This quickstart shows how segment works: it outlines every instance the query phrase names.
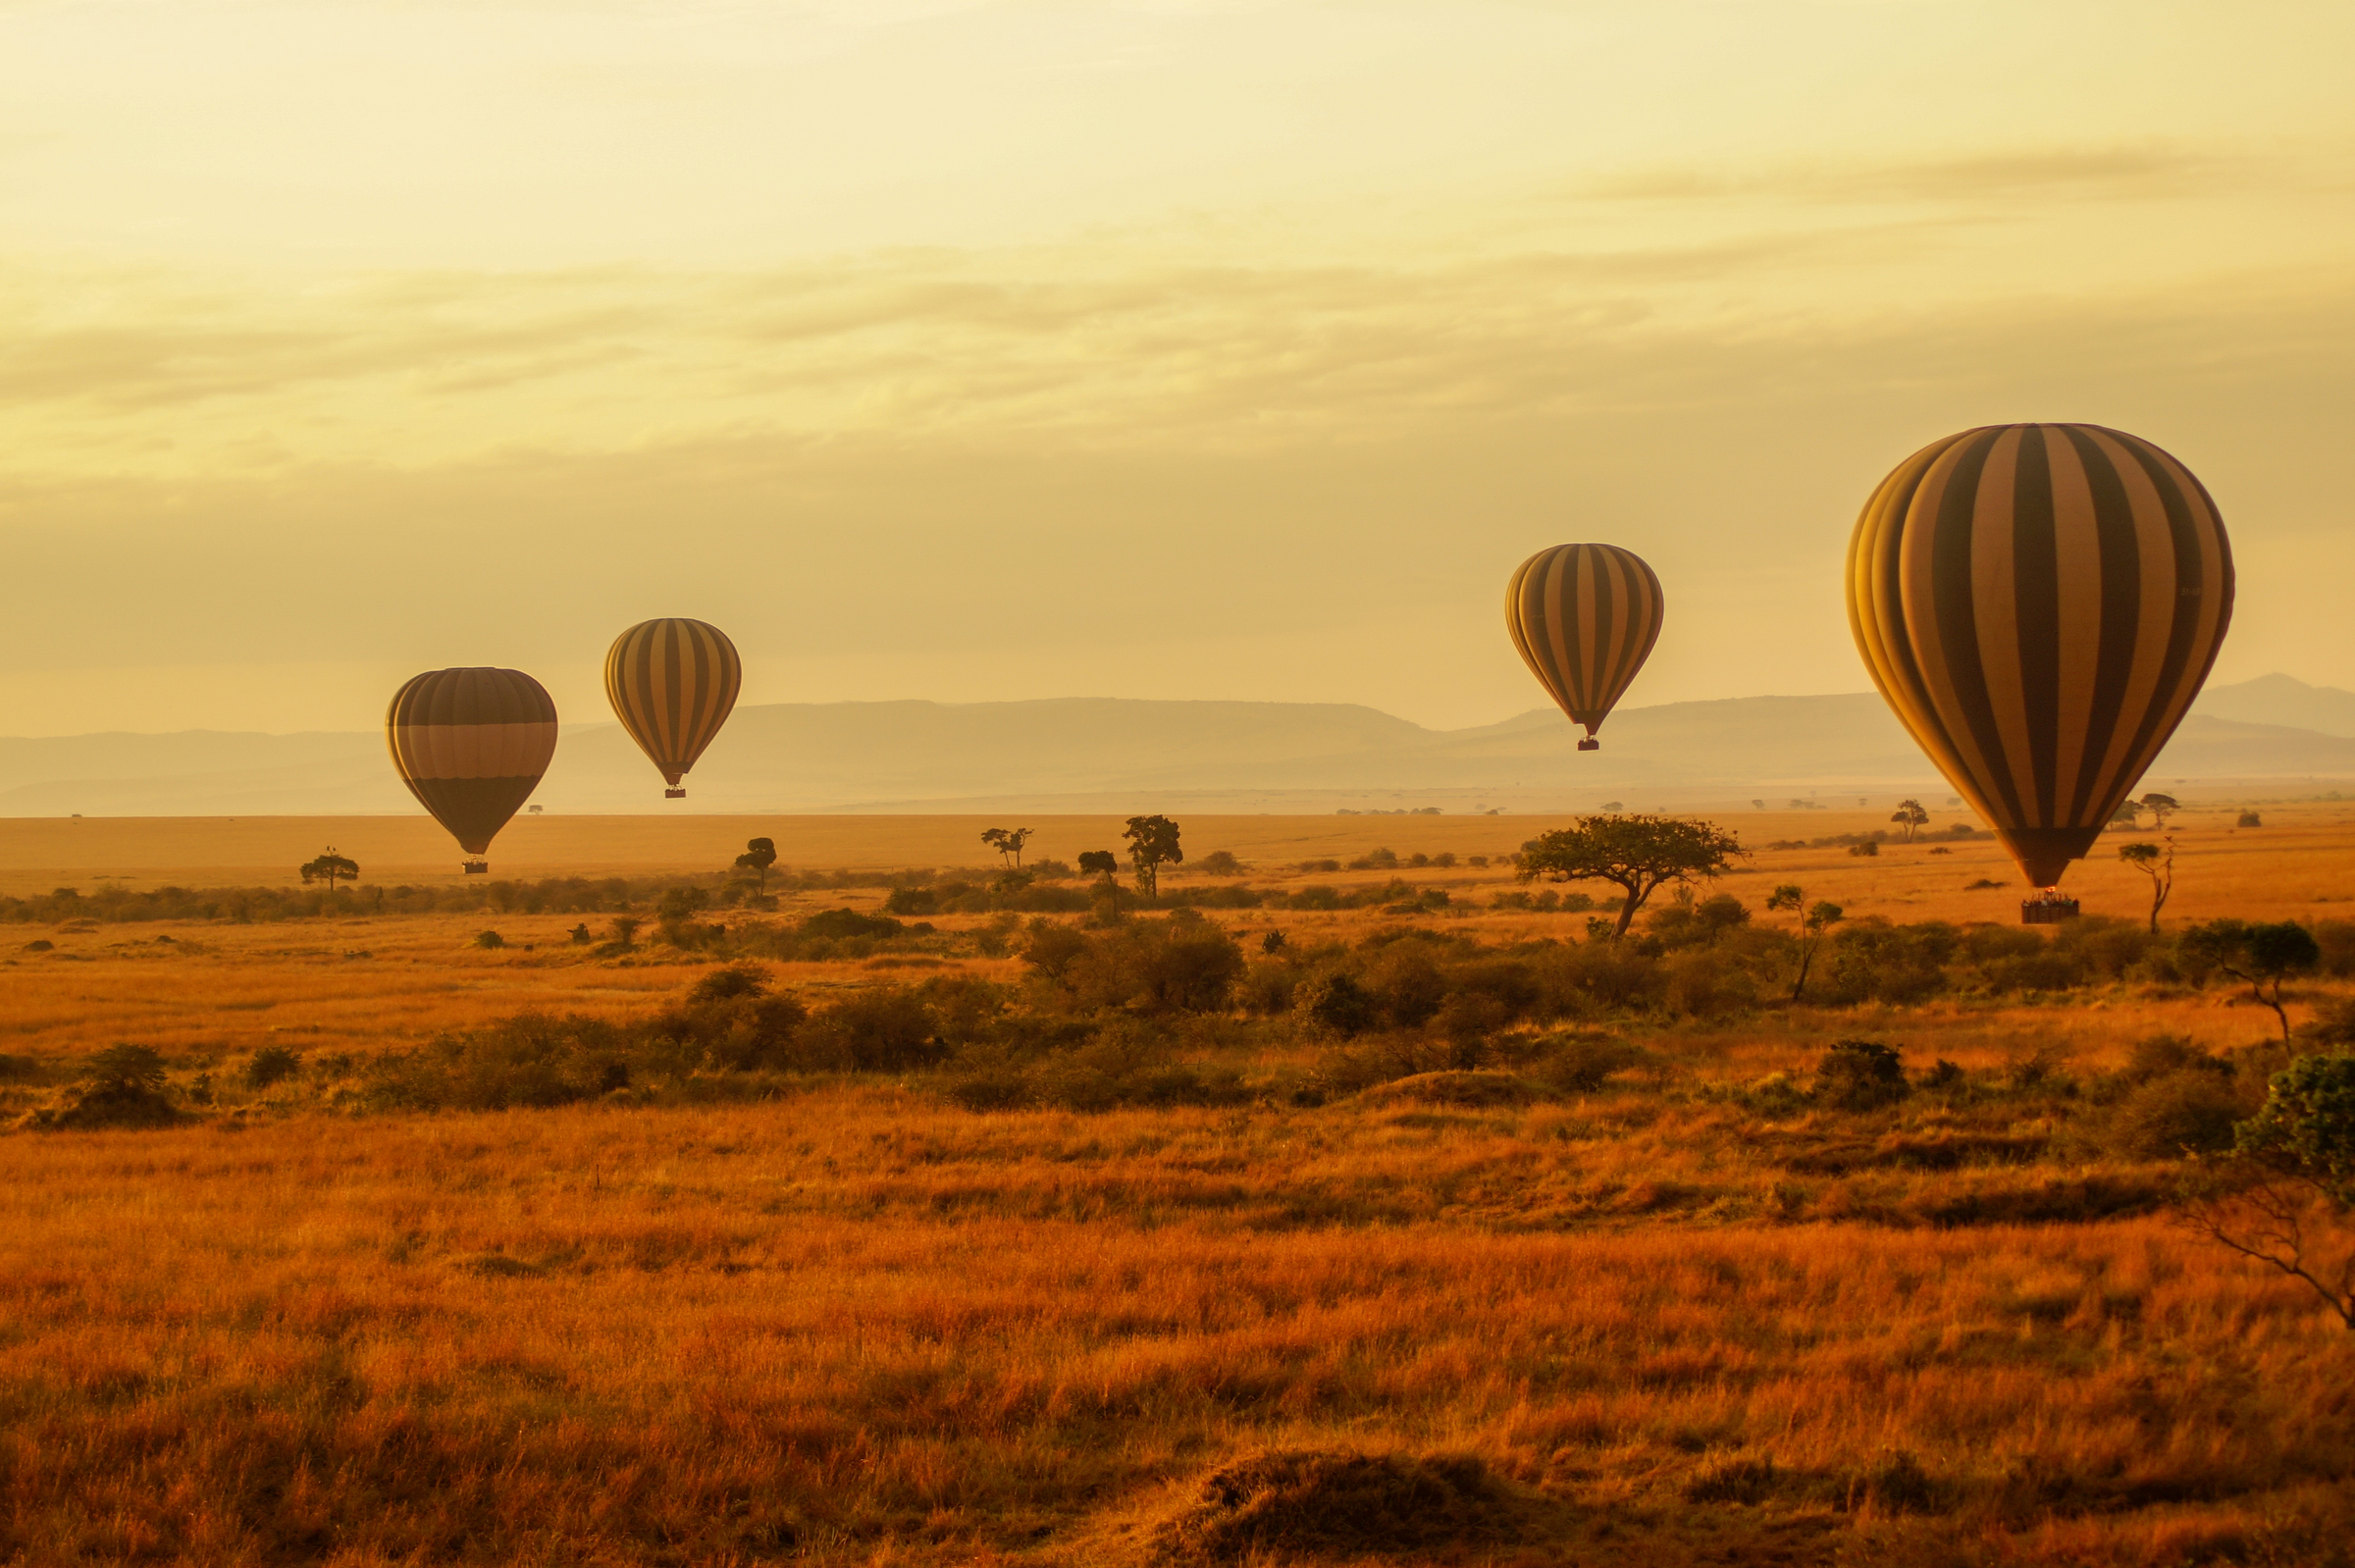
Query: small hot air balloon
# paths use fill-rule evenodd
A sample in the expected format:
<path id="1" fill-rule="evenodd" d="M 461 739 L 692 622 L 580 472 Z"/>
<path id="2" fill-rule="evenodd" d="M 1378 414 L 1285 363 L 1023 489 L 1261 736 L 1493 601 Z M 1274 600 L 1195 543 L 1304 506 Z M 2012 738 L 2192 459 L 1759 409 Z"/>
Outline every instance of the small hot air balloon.
<path id="1" fill-rule="evenodd" d="M 620 723 L 667 779 L 666 798 L 684 798 L 682 780 L 729 717 L 741 685 L 741 662 L 733 643 L 716 628 L 698 620 L 672 617 L 645 621 L 620 634 L 607 653 L 604 672 L 607 695 Z"/>
<path id="2" fill-rule="evenodd" d="M 1521 564 L 1507 587 L 1506 617 L 1509 634 L 1528 666 L 1569 717 L 1587 730 L 1577 750 L 1597 751 L 1596 730 L 1643 666 L 1660 632 L 1665 601 L 1657 577 L 1640 557 L 1622 548 L 1597 544 L 1572 544 L 1542 550 Z"/>
<path id="3" fill-rule="evenodd" d="M 387 712 L 387 739 L 394 767 L 411 792 L 470 856 L 463 869 L 471 874 L 488 871 L 484 857 L 493 838 L 526 802 L 547 769 L 557 740 L 557 717 L 552 702 L 537 681 L 518 670 L 463 666 L 415 675 L 396 692 Z"/>
<path id="4" fill-rule="evenodd" d="M 2169 453 L 2131 435 L 2087 424 L 2018 424 L 1977 428 L 1926 445 L 1890 474 L 1865 504 L 1849 547 L 1846 588 L 1853 633 L 1874 681 L 1898 716 L 1961 796 L 1991 823 L 2033 886 L 2054 889 L 2070 860 L 2082 857 L 2187 712 L 2219 652 L 2229 622 L 2235 585 L 2228 542 L 2216 505 L 2195 477 Z"/>

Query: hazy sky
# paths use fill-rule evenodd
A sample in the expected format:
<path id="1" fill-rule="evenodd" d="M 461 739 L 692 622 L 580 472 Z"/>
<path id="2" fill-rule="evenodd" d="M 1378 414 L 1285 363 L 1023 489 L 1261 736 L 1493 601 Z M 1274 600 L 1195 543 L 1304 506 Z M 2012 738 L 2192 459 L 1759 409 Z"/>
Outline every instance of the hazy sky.
<path id="1" fill-rule="evenodd" d="M 2239 612 L 2218 680 L 2273 671 L 2355 686 L 2348 421 L 2355 389 L 2355 6 L 1930 0 L 1364 0 L 1355 4 L 602 0 L 0 0 L 0 731 L 370 728 L 406 675 L 449 663 L 509 663 L 541 676 L 569 719 L 605 719 L 598 660 L 622 625 L 658 613 L 712 619 L 747 654 L 746 702 L 1092 695 L 1355 701 L 1441 726 L 1491 721 L 1544 702 L 1502 632 L 1501 584 L 1530 550 L 1583 538 L 1638 549 L 1667 586 L 1667 630 L 1628 702 L 1862 689 L 1837 571 L 1855 512 L 1879 476 L 1916 446 L 1965 425 L 2027 418 L 2106 422 L 2169 446 L 2217 493 L 2242 567 Z"/>

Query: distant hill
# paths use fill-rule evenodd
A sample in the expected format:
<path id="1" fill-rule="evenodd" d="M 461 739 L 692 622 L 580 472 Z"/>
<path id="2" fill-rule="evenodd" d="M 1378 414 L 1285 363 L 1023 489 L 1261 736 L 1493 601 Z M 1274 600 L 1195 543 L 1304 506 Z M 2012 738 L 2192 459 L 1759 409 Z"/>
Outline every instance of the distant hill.
<path id="1" fill-rule="evenodd" d="M 2235 685 L 2206 689 L 2195 703 L 2193 712 L 2237 721 L 2309 730 L 2335 737 L 2355 737 L 2355 693 L 2335 688 L 2313 686 L 2276 672 Z"/>
<path id="2" fill-rule="evenodd" d="M 1589 807 L 1625 795 L 1632 807 L 1690 800 L 1907 792 L 1945 796 L 1946 788 L 1874 693 L 1669 704 L 1619 712 L 1604 726 L 1599 753 L 1577 754 L 1575 729 L 1550 707 L 1479 728 L 1437 732 L 1363 706 L 1073 699 L 961 705 L 916 701 L 741 707 L 689 780 L 690 800 L 664 806 L 659 776 L 612 722 L 567 725 L 538 800 L 558 812 L 928 810 L 957 803 L 1076 810 L 1183 800 L 1191 809 L 1328 810 L 1343 806 Z M 187 732 L 0 741 L 0 815 L 225 815 L 415 811 L 415 805 L 392 774 L 375 732 L 272 735 Z M 2355 780 L 2355 715 L 2343 734 L 2249 716 L 2283 707 L 2330 722 L 2335 699 L 2355 706 L 2355 696 L 2273 676 L 2209 694 L 2151 772 L 2160 781 Z"/>

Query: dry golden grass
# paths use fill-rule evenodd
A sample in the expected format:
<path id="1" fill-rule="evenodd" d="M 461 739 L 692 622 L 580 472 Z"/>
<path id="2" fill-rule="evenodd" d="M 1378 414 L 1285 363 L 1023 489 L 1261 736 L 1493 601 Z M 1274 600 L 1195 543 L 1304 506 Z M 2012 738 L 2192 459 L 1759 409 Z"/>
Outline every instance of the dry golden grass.
<path id="1" fill-rule="evenodd" d="M 1513 1538 L 1380 1559 L 1474 1562 L 2343 1563 L 2355 1449 L 2355 1341 L 2298 1288 L 2197 1243 L 2151 1209 L 2170 1173 L 2073 1149 L 2034 1109 L 1961 1114 L 1918 1100 L 1892 1119 L 1753 1115 L 1702 1091 L 1808 1067 L 1829 1037 L 1863 1033 L 1978 1070 L 2055 1051 L 2088 1073 L 2162 1030 L 2227 1047 L 2273 1030 L 2226 996 L 2110 989 L 2060 1007 L 1956 1001 L 1643 1026 L 1676 1086 L 1469 1110 L 1393 1086 L 1320 1107 L 968 1115 L 919 1083 L 824 1085 L 759 1106 L 369 1118 L 259 1115 L 167 1131 L 0 1136 L 0 1562 L 1141 1562 L 1207 1472 L 1264 1449 L 1479 1456 L 1519 1499 Z M 656 947 L 623 964 L 567 944 L 574 916 L 514 915 L 8 929 L 0 1051 L 67 1058 L 125 1038 L 224 1065 L 264 1044 L 367 1053 L 535 1006 L 619 1017 L 646 1012 L 706 968 Z M 2355 836 L 2320 806 L 2242 833 L 2202 815 L 2181 826 L 2183 915 L 2318 916 L 2355 888 Z M 1985 843 L 1853 859 L 1836 850 L 1767 852 L 1725 887 L 1753 903 L 1781 880 L 1894 919 L 2006 917 L 2016 893 L 1963 893 L 1976 875 L 2006 876 Z M 1323 842 L 1282 856 L 1450 849 L 1439 826 L 1525 837 L 1533 819 L 1313 818 Z M 1305 939 L 1359 936 L 1393 916 L 1252 911 L 1218 917 Z M 1487 940 L 1580 930 L 1580 916 L 1493 911 L 1436 918 Z M 804 989 L 914 978 L 905 968 L 776 965 L 778 980 Z M 1898 1153 L 1975 1137 L 2050 1149 L 1947 1168 Z M 1509 885 L 1500 869 L 1399 870 L 1477 902 Z M 1819 811 L 1745 837 L 1817 836 L 1861 826 Z M 1963 1212 L 2062 1215 L 2050 1225 L 1944 1227 Z M 796 895 L 798 910 L 877 902 L 868 891 Z M 1256 853 L 1213 822 L 1188 844 Z M 1010 960 L 955 959 L 949 966 L 1010 978 Z M 1346 886 L 1388 874 L 1265 875 Z M 513 946 L 467 946 L 489 924 Z"/>
<path id="2" fill-rule="evenodd" d="M 1128 1561 L 1197 1475 L 1228 1456 L 1273 1446 L 1474 1453 L 1530 1494 L 1542 1524 L 1513 1560 L 2178 1563 L 2226 1553 L 2317 1562 L 2354 1454 L 2355 1343 L 2289 1287 L 2254 1277 L 2155 1221 L 1944 1232 L 1831 1224 L 1766 1225 L 1657 1196 L 1709 1163 L 1689 1126 L 1680 1168 L 1658 1175 L 1662 1142 L 1610 1131 L 1607 1104 L 1445 1118 L 1374 1109 L 974 1118 L 885 1090 L 830 1090 L 763 1109 L 378 1121 L 0 1140 L 11 1220 L 0 1231 L 7 1550 L 18 1560 L 728 1562 L 802 1553 L 821 1561 Z M 1918 1490 L 1874 1489 L 1900 1451 L 1928 1479 Z"/>

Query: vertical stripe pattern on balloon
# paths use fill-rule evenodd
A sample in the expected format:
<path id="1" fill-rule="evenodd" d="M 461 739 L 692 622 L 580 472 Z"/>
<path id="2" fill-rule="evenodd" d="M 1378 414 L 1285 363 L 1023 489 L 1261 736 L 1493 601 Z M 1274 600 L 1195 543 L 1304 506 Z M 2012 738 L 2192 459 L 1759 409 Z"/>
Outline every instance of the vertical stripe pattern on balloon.
<path id="1" fill-rule="evenodd" d="M 606 692 L 618 720 L 675 789 L 729 717 L 741 685 L 741 662 L 733 643 L 715 627 L 694 619 L 671 617 L 643 622 L 622 633 L 609 650 L 604 670 Z"/>
<path id="2" fill-rule="evenodd" d="M 1640 670 L 1660 634 L 1665 601 L 1657 577 L 1640 557 L 1617 546 L 1572 543 L 1537 552 L 1516 569 L 1508 585 L 1506 606 L 1507 630 L 1523 659 L 1564 712 L 1593 736 Z"/>
<path id="3" fill-rule="evenodd" d="M 1852 630 L 1874 683 L 1957 791 L 1997 827 L 2033 882 L 2051 886 L 2067 860 L 2082 857 L 2187 712 L 2217 655 L 2229 623 L 2234 584 L 2228 541 L 2215 503 L 2195 477 L 2168 452 L 2133 436 L 2088 424 L 2024 424 L 1975 429 L 1926 446 L 1890 473 L 1864 506 L 1851 541 L 1846 578 Z"/>

